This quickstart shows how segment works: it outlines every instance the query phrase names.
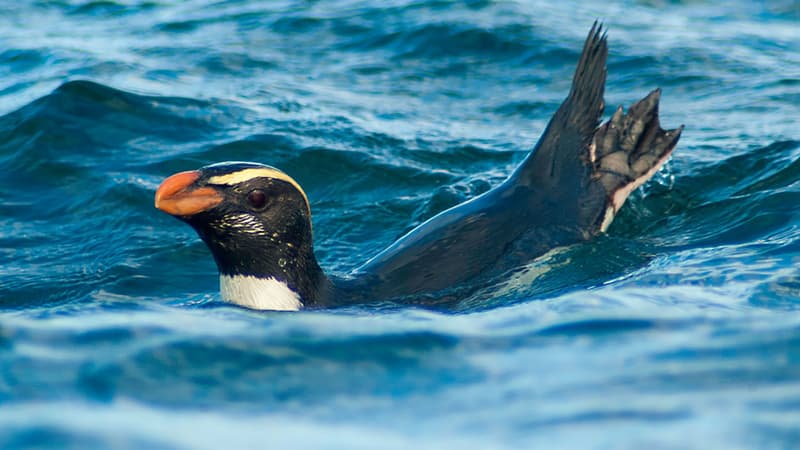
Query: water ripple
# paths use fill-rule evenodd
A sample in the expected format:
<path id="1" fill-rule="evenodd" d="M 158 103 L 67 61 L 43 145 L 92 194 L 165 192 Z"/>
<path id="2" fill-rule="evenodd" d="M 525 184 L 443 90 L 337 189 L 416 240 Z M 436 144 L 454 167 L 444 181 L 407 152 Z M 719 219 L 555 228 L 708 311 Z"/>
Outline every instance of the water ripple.
<path id="1" fill-rule="evenodd" d="M 0 99 L 0 398 L 0 448 L 204 448 L 264 446 L 300 448 L 646 448 L 792 448 L 797 439 L 800 335 L 800 207 L 800 146 L 796 126 L 799 70 L 796 2 L 732 2 L 724 8 L 701 2 L 622 2 L 389 1 L 273 2 L 191 0 L 186 2 L 60 1 L 0 5 Z M 278 166 L 301 182 L 312 201 L 317 255 L 327 270 L 345 274 L 424 219 L 499 184 L 527 154 L 566 93 L 585 31 L 597 17 L 606 18 L 610 41 L 607 110 L 632 103 L 657 85 L 663 87 L 662 123 L 687 126 L 670 164 L 628 201 L 605 237 L 553 252 L 458 305 L 437 312 L 387 303 L 297 314 L 247 311 L 220 302 L 215 265 L 191 229 L 152 208 L 153 192 L 166 175 L 223 160 L 253 160 Z"/>

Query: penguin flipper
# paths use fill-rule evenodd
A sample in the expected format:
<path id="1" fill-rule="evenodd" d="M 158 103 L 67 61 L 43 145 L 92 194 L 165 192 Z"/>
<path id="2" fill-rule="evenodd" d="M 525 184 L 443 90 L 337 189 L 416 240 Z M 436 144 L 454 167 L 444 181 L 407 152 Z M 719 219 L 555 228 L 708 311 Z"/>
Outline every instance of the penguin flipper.
<path id="1" fill-rule="evenodd" d="M 525 185 L 537 192 L 544 193 L 559 207 L 561 225 L 574 225 L 586 239 L 606 230 L 629 195 L 653 176 L 668 158 L 677 143 L 683 127 L 668 131 L 661 128 L 658 119 L 658 106 L 661 90 L 656 89 L 643 99 L 631 106 L 626 114 L 619 108 L 611 119 L 598 128 L 604 105 L 603 95 L 606 78 L 607 38 L 600 23 L 595 22 L 588 35 L 575 72 L 570 93 L 554 115 L 536 146 L 512 177 L 511 183 Z"/>
<path id="2" fill-rule="evenodd" d="M 605 211 L 599 224 L 599 231 L 604 233 L 629 195 L 653 176 L 666 161 L 677 144 L 684 126 L 671 130 L 661 129 L 658 116 L 658 108 L 661 91 L 658 87 L 641 100 L 632 105 L 624 116 L 622 106 L 618 107 L 614 115 L 597 130 L 589 150 L 589 156 L 592 167 L 591 181 L 601 186 L 606 196 Z"/>
<path id="3" fill-rule="evenodd" d="M 515 175 L 517 182 L 523 184 L 540 188 L 563 188 L 564 180 L 585 175 L 586 152 L 599 123 L 604 106 L 603 96 L 606 78 L 606 62 L 608 54 L 607 37 L 601 24 L 596 21 L 591 28 L 587 37 L 573 77 L 570 93 L 551 119 L 542 136 L 529 156 L 520 166 Z"/>

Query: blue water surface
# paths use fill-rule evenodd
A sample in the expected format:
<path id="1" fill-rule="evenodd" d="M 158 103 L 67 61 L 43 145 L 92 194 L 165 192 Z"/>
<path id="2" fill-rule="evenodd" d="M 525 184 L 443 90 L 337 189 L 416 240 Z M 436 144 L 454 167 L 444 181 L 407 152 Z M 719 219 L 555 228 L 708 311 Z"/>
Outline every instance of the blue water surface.
<path id="1" fill-rule="evenodd" d="M 454 1 L 432 0 L 227 1 L 63 0 L 0 2 L 0 448 L 144 448 L 471 449 L 520 448 L 677 449 L 800 449 L 800 8 L 796 1 Z M 508 281 L 445 311 L 382 304 L 302 313 L 255 312 L 220 303 L 214 261 L 190 228 L 153 208 L 153 192 L 166 175 L 223 160 L 253 160 L 280 167 L 299 181 L 311 199 L 317 254 L 326 270 L 344 275 L 422 221 L 501 182 L 526 155 L 567 92 L 585 34 L 598 17 L 609 29 L 607 113 L 662 86 L 661 120 L 665 127 L 687 126 L 670 164 L 630 199 L 605 237 L 551 253 Z"/>

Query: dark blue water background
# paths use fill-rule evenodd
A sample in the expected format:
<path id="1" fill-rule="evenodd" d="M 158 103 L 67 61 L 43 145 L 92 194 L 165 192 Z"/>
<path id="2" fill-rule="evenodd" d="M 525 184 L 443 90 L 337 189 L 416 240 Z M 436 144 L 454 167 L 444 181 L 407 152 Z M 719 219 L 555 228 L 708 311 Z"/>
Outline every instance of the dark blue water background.
<path id="1" fill-rule="evenodd" d="M 64 1 L 1 2 L 0 8 L 0 448 L 398 448 L 701 448 L 798 448 L 800 442 L 800 32 L 797 2 L 632 1 L 628 2 L 360 1 Z M 663 87 L 662 124 L 687 127 L 671 163 L 631 199 L 605 238 L 557 252 L 516 278 L 449 311 L 376 306 L 293 314 L 256 312 L 219 304 L 216 267 L 191 229 L 152 208 L 154 190 L 166 175 L 222 160 L 256 160 L 282 168 L 304 185 L 312 204 L 318 255 L 327 270 L 344 274 L 423 220 L 500 182 L 528 152 L 567 91 L 584 36 L 596 17 L 609 27 L 608 109 L 635 101 L 657 85 Z"/>

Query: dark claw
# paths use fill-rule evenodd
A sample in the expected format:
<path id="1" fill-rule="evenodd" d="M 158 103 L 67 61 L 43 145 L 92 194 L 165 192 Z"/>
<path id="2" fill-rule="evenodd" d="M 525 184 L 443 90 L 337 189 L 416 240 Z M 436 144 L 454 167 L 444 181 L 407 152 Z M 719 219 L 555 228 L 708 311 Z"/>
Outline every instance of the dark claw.
<path id="1" fill-rule="evenodd" d="M 617 190 L 634 181 L 643 182 L 640 178 L 662 163 L 664 158 L 675 146 L 680 137 L 683 126 L 669 131 L 662 129 L 659 124 L 658 111 L 661 89 L 657 87 L 642 99 L 632 105 L 624 115 L 621 107 L 616 110 L 612 117 L 597 130 L 594 141 L 596 158 L 594 168 L 597 178 L 609 194 L 613 194 Z M 610 173 L 617 175 L 610 179 Z"/>

